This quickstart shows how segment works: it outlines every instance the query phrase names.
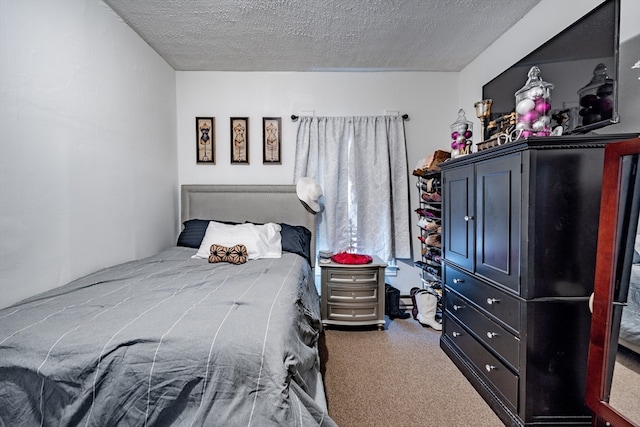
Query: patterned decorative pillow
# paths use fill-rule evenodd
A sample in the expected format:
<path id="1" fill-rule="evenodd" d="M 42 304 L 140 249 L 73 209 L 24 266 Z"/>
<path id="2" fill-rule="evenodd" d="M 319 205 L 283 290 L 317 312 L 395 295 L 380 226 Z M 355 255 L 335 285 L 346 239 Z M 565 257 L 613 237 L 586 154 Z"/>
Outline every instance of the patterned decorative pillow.
<path id="1" fill-rule="evenodd" d="M 239 244 L 232 247 L 228 247 L 216 244 L 210 246 L 210 255 L 208 259 L 209 263 L 226 262 L 236 264 L 242 264 L 246 262 L 248 255 L 246 246 L 242 244 Z"/>

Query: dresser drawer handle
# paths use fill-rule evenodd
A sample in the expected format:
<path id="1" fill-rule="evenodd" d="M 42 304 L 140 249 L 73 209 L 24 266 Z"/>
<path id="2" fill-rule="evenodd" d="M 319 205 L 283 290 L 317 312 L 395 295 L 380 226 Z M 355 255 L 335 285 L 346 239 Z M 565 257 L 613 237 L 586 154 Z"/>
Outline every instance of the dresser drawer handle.
<path id="1" fill-rule="evenodd" d="M 456 338 L 462 335 L 460 332 L 454 332 L 456 331 L 452 332 L 452 336 L 455 338 Z"/>
<path id="2" fill-rule="evenodd" d="M 468 222 L 469 221 L 474 220 L 474 217 L 473 216 L 469 216 L 465 215 L 464 218 L 464 220 Z"/>
<path id="3" fill-rule="evenodd" d="M 453 279 L 453 283 L 462 283 L 465 281 L 462 279 Z"/>
<path id="4" fill-rule="evenodd" d="M 487 298 L 486 302 L 488 303 L 486 304 L 492 305 L 499 302 L 499 299 L 493 298 Z"/>
<path id="5" fill-rule="evenodd" d="M 353 309 L 351 312 L 352 317 L 356 317 L 356 313 Z"/>
<path id="6" fill-rule="evenodd" d="M 463 306 L 454 304 L 453 307 L 454 310 L 457 311 L 465 307 Z"/>
<path id="7" fill-rule="evenodd" d="M 357 281 L 357 277 L 356 276 L 352 276 L 352 280 L 353 282 Z"/>
<path id="8" fill-rule="evenodd" d="M 490 371 L 496 370 L 496 366 L 491 365 L 487 364 L 486 366 L 485 364 L 485 368 L 487 372 L 492 372 Z"/>
<path id="9" fill-rule="evenodd" d="M 497 336 L 498 334 L 494 332 L 487 332 L 487 334 L 486 334 L 489 339 L 491 339 Z"/>

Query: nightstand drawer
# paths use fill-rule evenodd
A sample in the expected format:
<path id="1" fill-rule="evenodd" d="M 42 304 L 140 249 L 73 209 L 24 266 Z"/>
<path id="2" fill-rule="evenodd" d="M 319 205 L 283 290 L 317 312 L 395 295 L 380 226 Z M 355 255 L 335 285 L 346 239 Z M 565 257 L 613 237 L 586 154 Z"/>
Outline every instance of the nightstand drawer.
<path id="1" fill-rule="evenodd" d="M 483 314 L 475 308 L 459 295 L 447 288 L 445 290 L 445 307 L 448 312 L 475 334 L 477 338 L 494 351 L 517 371 L 519 367 L 520 340 L 515 336 Z"/>
<path id="2" fill-rule="evenodd" d="M 509 403 L 516 413 L 518 409 L 518 393 L 519 377 L 511 371 L 485 348 L 451 316 L 447 314 L 445 318 L 443 332 L 451 342 L 455 344 L 466 356 L 473 365 L 477 373 L 483 377 L 492 385 L 492 389 L 497 393 L 503 396 Z"/>
<path id="3" fill-rule="evenodd" d="M 445 272 L 444 277 L 446 286 L 467 297 L 477 307 L 493 316 L 500 322 L 511 328 L 516 335 L 520 329 L 520 301 L 516 298 L 467 274 L 449 266 L 445 266 Z"/>
<path id="4" fill-rule="evenodd" d="M 327 316 L 329 320 L 349 321 L 357 322 L 361 321 L 376 320 L 379 316 L 377 308 L 378 308 L 378 304 L 327 304 L 328 316 Z"/>
<path id="5" fill-rule="evenodd" d="M 378 287 L 376 283 L 372 285 L 355 285 L 347 286 L 331 285 L 327 286 L 327 301 L 331 303 L 336 302 L 360 302 L 364 303 L 369 302 L 376 303 L 378 300 Z"/>
<path id="6" fill-rule="evenodd" d="M 349 283 L 353 284 L 368 283 L 377 284 L 379 279 L 379 273 L 377 268 L 328 268 L 326 272 L 327 274 L 327 284 L 345 284 Z"/>

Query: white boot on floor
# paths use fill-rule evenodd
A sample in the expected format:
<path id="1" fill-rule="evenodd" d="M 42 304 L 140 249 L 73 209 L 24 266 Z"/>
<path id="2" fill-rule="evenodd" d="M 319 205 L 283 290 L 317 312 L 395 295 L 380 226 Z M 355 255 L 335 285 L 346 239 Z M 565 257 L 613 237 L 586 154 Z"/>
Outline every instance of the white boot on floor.
<path id="1" fill-rule="evenodd" d="M 442 331 L 442 326 L 435 318 L 437 310 L 437 305 L 438 301 L 437 297 L 432 294 L 425 292 L 423 292 L 415 295 L 418 312 L 417 319 L 419 323 L 430 327 L 438 331 Z"/>

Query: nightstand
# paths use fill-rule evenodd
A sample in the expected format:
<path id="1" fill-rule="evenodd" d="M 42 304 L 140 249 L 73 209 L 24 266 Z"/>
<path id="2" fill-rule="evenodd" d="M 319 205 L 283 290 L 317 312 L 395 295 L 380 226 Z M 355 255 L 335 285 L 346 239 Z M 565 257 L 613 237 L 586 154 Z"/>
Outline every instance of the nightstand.
<path id="1" fill-rule="evenodd" d="M 334 263 L 320 264 L 321 270 L 321 316 L 323 326 L 333 325 L 352 326 L 377 325 L 379 330 L 383 329 L 385 322 L 385 269 L 387 264 L 380 259 L 374 256 L 372 263 L 355 265 Z"/>

